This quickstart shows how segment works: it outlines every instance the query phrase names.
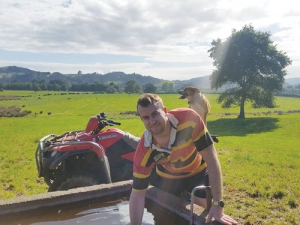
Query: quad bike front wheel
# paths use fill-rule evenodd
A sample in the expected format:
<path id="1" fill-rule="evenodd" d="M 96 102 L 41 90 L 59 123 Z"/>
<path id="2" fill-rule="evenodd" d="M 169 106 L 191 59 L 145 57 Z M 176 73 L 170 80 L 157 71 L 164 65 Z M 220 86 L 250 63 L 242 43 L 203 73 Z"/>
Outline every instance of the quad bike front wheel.
<path id="1" fill-rule="evenodd" d="M 93 176 L 85 174 L 83 175 L 73 175 L 69 177 L 67 176 L 63 176 L 55 180 L 50 186 L 48 190 L 48 192 L 50 192 L 62 190 L 68 190 L 74 188 L 90 186 L 100 184 L 100 181 Z"/>

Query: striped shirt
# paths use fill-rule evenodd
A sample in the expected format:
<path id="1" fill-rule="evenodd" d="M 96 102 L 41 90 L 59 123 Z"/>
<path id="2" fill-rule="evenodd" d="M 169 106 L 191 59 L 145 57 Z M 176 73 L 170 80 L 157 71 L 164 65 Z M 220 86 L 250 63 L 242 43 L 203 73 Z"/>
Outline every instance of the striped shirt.
<path id="1" fill-rule="evenodd" d="M 149 180 L 152 169 L 156 166 L 156 171 L 159 176 L 169 179 L 178 179 L 193 176 L 204 170 L 206 167 L 206 163 L 202 158 L 200 152 L 214 143 L 202 119 L 194 110 L 186 108 L 170 110 L 167 115 L 172 127 L 169 146 L 170 149 L 162 149 L 161 147 L 152 137 L 151 133 L 146 130 L 141 138 L 135 153 L 133 171 L 133 190 L 146 190 L 149 184 Z"/>

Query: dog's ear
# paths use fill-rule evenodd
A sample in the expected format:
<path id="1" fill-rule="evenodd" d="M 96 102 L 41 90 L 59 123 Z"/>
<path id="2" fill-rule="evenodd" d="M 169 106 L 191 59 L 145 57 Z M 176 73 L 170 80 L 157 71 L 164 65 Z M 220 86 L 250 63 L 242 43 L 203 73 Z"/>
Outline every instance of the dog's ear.
<path id="1" fill-rule="evenodd" d="M 200 89 L 194 86 L 187 86 L 184 90 L 185 92 L 189 92 L 188 91 L 193 94 L 198 93 L 200 93 Z"/>
<path id="2" fill-rule="evenodd" d="M 194 93 L 200 93 L 200 89 L 196 87 L 192 86 L 191 89 Z"/>

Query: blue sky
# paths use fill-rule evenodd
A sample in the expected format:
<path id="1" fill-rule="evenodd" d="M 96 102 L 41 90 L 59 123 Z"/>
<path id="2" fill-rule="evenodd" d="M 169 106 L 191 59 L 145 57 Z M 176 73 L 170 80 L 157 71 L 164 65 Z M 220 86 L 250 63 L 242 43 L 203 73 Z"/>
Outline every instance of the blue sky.
<path id="1" fill-rule="evenodd" d="M 184 80 L 211 74 L 213 69 L 212 60 L 207 52 L 211 47 L 211 41 L 218 38 L 225 40 L 229 37 L 233 29 L 240 30 L 243 26 L 251 24 L 256 30 L 272 32 L 271 38 L 278 50 L 285 52 L 293 61 L 292 65 L 287 67 L 288 76 L 285 78 L 300 77 L 300 54 L 298 50 L 300 43 L 300 8 L 296 0 L 250 0 L 233 0 L 229 1 L 225 0 L 145 0 L 141 1 L 131 0 L 25 0 L 0 0 L 0 67 L 13 65 L 46 72 L 76 73 L 80 70 L 84 73 L 96 72 L 102 74 L 114 71 L 120 71 L 171 80 Z"/>

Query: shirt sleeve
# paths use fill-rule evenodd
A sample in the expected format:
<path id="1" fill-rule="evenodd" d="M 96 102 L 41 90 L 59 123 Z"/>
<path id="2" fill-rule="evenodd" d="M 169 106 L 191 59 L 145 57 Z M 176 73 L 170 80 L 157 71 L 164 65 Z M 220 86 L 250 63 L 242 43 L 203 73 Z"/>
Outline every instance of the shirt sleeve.
<path id="1" fill-rule="evenodd" d="M 144 135 L 143 135 L 137 147 L 134 158 L 133 165 L 133 189 L 136 190 L 142 190 L 147 189 L 150 181 L 150 176 L 153 168 L 155 164 L 154 163 L 148 164 L 151 150 L 150 146 L 149 148 L 144 146 Z"/>
<path id="2" fill-rule="evenodd" d="M 213 140 L 204 122 L 201 118 L 196 112 L 192 111 L 190 111 L 189 114 L 190 121 L 192 121 L 195 123 L 194 128 L 192 135 L 192 138 L 196 147 L 198 151 L 201 151 L 213 144 Z"/>

